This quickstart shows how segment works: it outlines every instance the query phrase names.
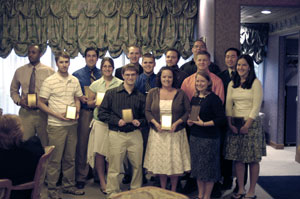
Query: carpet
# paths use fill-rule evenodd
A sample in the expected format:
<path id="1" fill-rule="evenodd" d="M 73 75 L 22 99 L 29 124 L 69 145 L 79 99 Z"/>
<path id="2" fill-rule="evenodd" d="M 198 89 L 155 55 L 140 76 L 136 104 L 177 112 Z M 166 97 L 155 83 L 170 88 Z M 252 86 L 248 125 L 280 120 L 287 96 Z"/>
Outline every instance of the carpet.
<path id="1" fill-rule="evenodd" d="M 257 183 L 270 195 L 275 199 L 299 199 L 300 197 L 300 176 L 259 176 L 258 182 Z"/>

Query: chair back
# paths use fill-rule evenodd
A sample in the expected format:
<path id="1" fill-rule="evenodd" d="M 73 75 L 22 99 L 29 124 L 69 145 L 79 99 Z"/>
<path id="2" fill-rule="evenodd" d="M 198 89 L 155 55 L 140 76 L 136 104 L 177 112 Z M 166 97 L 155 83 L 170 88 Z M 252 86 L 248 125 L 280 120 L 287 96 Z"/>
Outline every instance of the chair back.
<path id="1" fill-rule="evenodd" d="M 12 186 L 12 184 L 11 180 L 7 179 L 0 179 L 0 198 L 3 199 L 9 199 L 10 197 L 11 190 Z"/>
<path id="2" fill-rule="evenodd" d="M 46 171 L 49 159 L 55 147 L 56 146 L 46 146 L 45 148 L 45 152 L 41 157 L 39 161 L 35 172 L 34 181 L 34 185 L 31 197 L 33 199 L 40 199 L 41 197 L 41 192 L 44 182 L 46 174 Z"/>

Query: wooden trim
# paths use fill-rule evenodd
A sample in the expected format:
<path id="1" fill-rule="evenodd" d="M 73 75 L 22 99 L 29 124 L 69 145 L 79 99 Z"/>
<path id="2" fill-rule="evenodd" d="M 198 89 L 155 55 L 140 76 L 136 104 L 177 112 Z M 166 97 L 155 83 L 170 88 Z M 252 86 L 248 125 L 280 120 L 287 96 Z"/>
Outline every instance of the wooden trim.
<path id="1" fill-rule="evenodd" d="M 284 149 L 284 144 L 278 144 L 270 140 L 270 143 L 269 143 L 271 147 L 275 148 L 276 149 Z"/>

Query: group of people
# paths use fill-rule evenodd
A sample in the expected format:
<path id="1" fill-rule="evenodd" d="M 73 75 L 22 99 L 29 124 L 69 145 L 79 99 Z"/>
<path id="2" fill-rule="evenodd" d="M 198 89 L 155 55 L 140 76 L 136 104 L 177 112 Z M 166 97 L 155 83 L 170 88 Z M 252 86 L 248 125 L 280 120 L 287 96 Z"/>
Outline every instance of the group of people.
<path id="1" fill-rule="evenodd" d="M 150 52 L 142 55 L 139 46 L 130 46 L 127 53 L 130 63 L 117 69 L 113 77 L 114 65 L 112 58 L 102 58 L 100 70 L 96 66 L 99 55 L 97 49 L 87 48 L 84 54 L 86 66 L 70 75 L 68 71 L 70 64 L 70 55 L 63 51 L 54 55 L 58 70 L 55 74 L 53 69 L 40 63 L 41 51 L 38 45 L 29 46 L 28 55 L 30 63 L 17 69 L 11 84 L 11 97 L 16 104 L 21 106 L 19 116 L 3 115 L 0 121 L 0 153 L 11 153 L 28 142 L 30 137 L 37 135 L 41 141 L 41 146 L 54 145 L 55 148 L 48 164 L 46 181 L 48 188 L 48 197 L 52 199 L 61 198 L 60 189 L 57 183 L 62 173 L 62 192 L 67 194 L 82 195 L 89 171 L 89 167 L 93 168 L 99 179 L 101 191 L 111 197 L 116 193 L 121 192 L 119 178 L 122 173 L 130 176 L 130 189 L 141 188 L 146 172 L 158 176 L 160 186 L 166 189 L 170 177 L 171 191 L 175 191 L 180 177 L 187 173 L 196 180 L 198 191 L 197 198 L 210 199 L 214 185 L 220 184 L 228 189 L 232 187 L 232 161 L 235 167 L 238 187 L 232 198 L 255 198 L 255 187 L 259 172 L 259 163 L 266 152 L 261 122 L 258 116 L 262 100 L 262 87 L 255 74 L 253 60 L 249 55 L 240 55 L 239 49 L 229 48 L 225 53 L 226 70 L 222 72 L 212 63 L 204 41 L 200 39 L 195 41 L 192 50 L 194 56 L 192 60 L 179 68 L 177 64 L 181 54 L 175 49 L 166 50 L 166 66 L 160 68 L 158 75 L 154 74 L 155 58 Z M 3 160 L 0 169 L 0 178 L 14 178 L 6 172 L 12 163 Z M 7 117 L 15 118 L 19 128 L 7 131 Z M 250 189 L 245 191 L 244 175 L 247 169 L 246 164 L 250 167 Z M 36 105 L 28 105 L 28 94 L 36 94 Z M 16 132 L 18 130 L 18 141 L 9 141 Z M 142 56 L 142 66 L 138 63 Z M 37 157 L 41 157 L 41 151 Z"/>

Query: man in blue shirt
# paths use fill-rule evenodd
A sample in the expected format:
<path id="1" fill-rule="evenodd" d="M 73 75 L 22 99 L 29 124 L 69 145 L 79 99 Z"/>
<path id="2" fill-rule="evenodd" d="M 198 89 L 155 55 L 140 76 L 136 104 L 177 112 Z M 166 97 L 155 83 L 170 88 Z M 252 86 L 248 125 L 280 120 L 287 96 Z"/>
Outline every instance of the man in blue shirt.
<path id="1" fill-rule="evenodd" d="M 147 53 L 142 56 L 142 64 L 143 72 L 137 79 L 136 83 L 136 87 L 141 93 L 146 94 L 147 94 L 150 89 L 155 87 L 156 81 L 156 76 L 154 73 L 154 69 L 155 65 L 156 65 L 154 56 L 152 54 L 148 53 Z"/>
<path id="2" fill-rule="evenodd" d="M 87 102 L 87 97 L 88 93 L 84 93 L 86 92 L 84 88 L 86 86 L 90 86 L 91 83 L 101 77 L 100 69 L 97 68 L 96 65 L 99 55 L 99 51 L 94 48 L 86 48 L 84 55 L 86 63 L 86 66 L 74 72 L 73 75 L 78 78 L 82 91 L 86 97 L 81 102 L 80 116 L 78 122 L 78 139 L 76 151 L 76 186 L 80 189 L 84 188 L 87 175 L 88 175 L 89 167 L 87 163 L 87 148 L 90 130 L 89 131 L 89 126 L 93 116 L 93 109 L 88 107 Z"/>

